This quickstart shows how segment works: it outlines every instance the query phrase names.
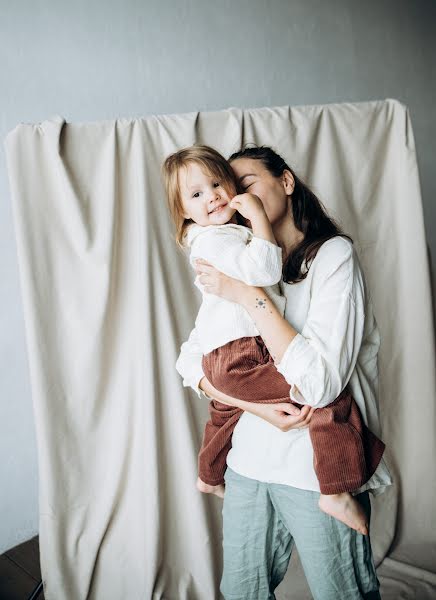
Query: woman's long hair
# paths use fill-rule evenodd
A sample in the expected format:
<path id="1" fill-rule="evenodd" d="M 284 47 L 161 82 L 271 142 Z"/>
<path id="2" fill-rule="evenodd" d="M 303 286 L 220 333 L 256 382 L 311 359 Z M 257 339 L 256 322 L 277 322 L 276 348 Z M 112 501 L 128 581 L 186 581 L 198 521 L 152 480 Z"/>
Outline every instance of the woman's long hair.
<path id="1" fill-rule="evenodd" d="M 296 228 L 304 234 L 303 240 L 289 253 L 284 262 L 282 272 L 283 280 L 287 283 L 296 283 L 306 278 L 310 265 L 322 244 L 329 239 L 336 236 L 344 236 L 354 243 L 350 236 L 342 232 L 340 226 L 328 215 L 324 206 L 314 193 L 295 173 L 288 165 L 281 156 L 276 153 L 272 148 L 265 146 L 256 146 L 252 147 L 246 147 L 232 154 L 229 158 L 229 162 L 239 158 L 250 158 L 260 160 L 272 175 L 280 178 L 285 170 L 290 171 L 295 181 L 295 185 L 292 195 L 292 210 L 293 218 Z M 306 270 L 302 272 L 302 262 L 306 260 Z"/>

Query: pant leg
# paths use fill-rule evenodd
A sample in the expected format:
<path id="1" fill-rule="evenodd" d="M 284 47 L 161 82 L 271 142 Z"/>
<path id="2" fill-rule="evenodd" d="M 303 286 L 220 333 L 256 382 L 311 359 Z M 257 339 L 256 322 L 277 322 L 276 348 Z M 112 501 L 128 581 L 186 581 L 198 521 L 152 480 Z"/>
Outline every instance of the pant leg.
<path id="1" fill-rule="evenodd" d="M 203 356 L 202 363 L 204 374 L 214 387 L 227 395 L 251 402 L 269 403 L 291 401 L 289 394 L 290 386 L 281 373 L 278 372 L 273 360 L 264 342 L 260 336 L 253 336 L 240 338 L 233 340 Z"/>
<path id="2" fill-rule="evenodd" d="M 254 402 L 275 402 L 290 401 L 289 394 L 290 386 L 278 371 L 261 337 L 257 336 L 240 338 L 233 340 L 203 356 L 202 364 L 205 375 L 215 388 L 231 396 Z M 231 446 L 231 438 L 234 428 L 242 413 L 241 409 L 212 400 L 209 404 L 210 419 L 207 421 L 198 458 L 198 470 L 200 479 L 211 485 L 224 484 L 224 473 L 227 467 L 226 458 Z"/>
<path id="3" fill-rule="evenodd" d="M 314 467 L 320 486 L 321 493 L 326 494 L 342 493 L 346 491 L 350 492 L 359 488 L 370 479 L 379 464 L 386 445 L 368 429 L 363 420 L 359 408 L 347 386 L 333 402 L 325 407 L 315 410 L 309 425 L 309 430 L 314 452 Z"/>
<path id="4" fill-rule="evenodd" d="M 239 408 L 226 405 L 215 400 L 211 400 L 209 404 L 209 410 L 210 418 L 206 423 L 201 447 L 198 456 L 198 474 L 201 480 L 210 485 L 218 485 L 224 483 L 224 474 L 227 468 L 226 459 L 228 453 L 231 447 L 231 437 L 235 426 L 243 411 Z"/>
<path id="5" fill-rule="evenodd" d="M 294 543 L 293 538 L 279 517 L 271 501 L 268 490 L 268 484 L 244 477 L 228 468 L 224 476 L 226 484 L 222 513 L 223 517 L 223 572 L 220 586 L 220 590 L 226 600 L 275 600 L 274 590 L 283 579 L 286 573 Z"/>
<path id="6" fill-rule="evenodd" d="M 278 484 L 269 484 L 271 499 L 282 521 L 293 536 L 312 595 L 315 600 L 380 600 L 379 585 L 374 563 L 369 535 L 365 536 L 322 511 L 318 507 L 319 493 Z M 371 509 L 368 491 L 354 497 L 365 507 L 370 522 Z"/>

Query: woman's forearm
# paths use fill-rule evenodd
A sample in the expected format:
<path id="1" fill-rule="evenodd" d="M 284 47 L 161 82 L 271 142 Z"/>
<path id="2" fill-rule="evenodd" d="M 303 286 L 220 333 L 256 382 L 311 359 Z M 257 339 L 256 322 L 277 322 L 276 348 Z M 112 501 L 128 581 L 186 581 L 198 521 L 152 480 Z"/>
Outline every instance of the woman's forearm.
<path id="1" fill-rule="evenodd" d="M 236 407 L 253 414 L 257 414 L 258 410 L 255 403 L 250 402 L 235 398 L 227 395 L 223 393 L 214 387 L 209 381 L 206 377 L 203 377 L 199 383 L 199 387 L 209 396 L 225 404 Z"/>
<path id="2" fill-rule="evenodd" d="M 288 402 L 268 404 L 244 401 L 227 395 L 222 393 L 213 386 L 205 376 L 200 381 L 199 386 L 202 390 L 213 398 L 221 402 L 230 406 L 237 407 L 244 411 L 249 412 L 265 420 L 283 431 L 288 431 L 289 429 L 303 427 L 309 423 L 314 408 L 305 407 L 300 411 L 297 407 Z"/>
<path id="3" fill-rule="evenodd" d="M 240 302 L 248 312 L 253 320 L 275 363 L 279 364 L 286 350 L 290 343 L 298 333 L 280 313 L 275 305 L 270 299 L 261 287 L 246 286 Z"/>

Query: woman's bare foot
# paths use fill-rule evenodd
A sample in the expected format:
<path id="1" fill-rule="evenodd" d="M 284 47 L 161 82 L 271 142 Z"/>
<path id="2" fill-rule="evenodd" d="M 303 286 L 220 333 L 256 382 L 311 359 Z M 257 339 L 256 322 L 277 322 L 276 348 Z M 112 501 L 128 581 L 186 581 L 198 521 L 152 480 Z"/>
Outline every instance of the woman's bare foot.
<path id="1" fill-rule="evenodd" d="M 366 513 L 360 504 L 350 493 L 344 492 L 344 493 L 328 495 L 320 494 L 319 506 L 322 511 L 330 515 L 344 523 L 348 526 L 358 531 L 364 535 L 368 535 L 368 525 Z"/>
<path id="2" fill-rule="evenodd" d="M 197 486 L 198 490 L 204 493 L 212 493 L 216 495 L 221 498 L 224 498 L 225 484 L 214 485 L 210 485 L 204 482 L 198 477 L 197 482 Z"/>

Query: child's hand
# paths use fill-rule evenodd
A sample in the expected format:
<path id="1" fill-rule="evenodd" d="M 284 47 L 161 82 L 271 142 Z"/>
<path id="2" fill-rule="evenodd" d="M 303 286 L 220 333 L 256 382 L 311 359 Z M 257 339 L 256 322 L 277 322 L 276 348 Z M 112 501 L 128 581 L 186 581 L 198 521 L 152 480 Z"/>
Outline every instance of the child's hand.
<path id="1" fill-rule="evenodd" d="M 229 206 L 235 209 L 244 217 L 252 222 L 254 218 L 254 220 L 260 216 L 266 216 L 266 214 L 262 203 L 259 197 L 253 194 L 249 193 L 243 193 L 237 195 L 229 202 Z"/>

